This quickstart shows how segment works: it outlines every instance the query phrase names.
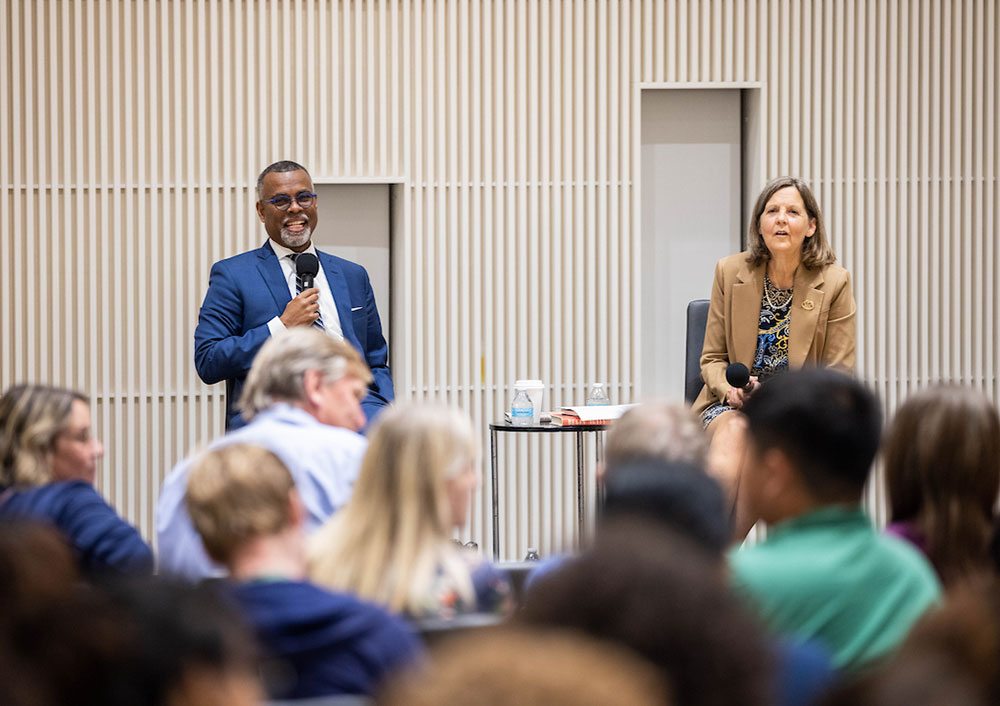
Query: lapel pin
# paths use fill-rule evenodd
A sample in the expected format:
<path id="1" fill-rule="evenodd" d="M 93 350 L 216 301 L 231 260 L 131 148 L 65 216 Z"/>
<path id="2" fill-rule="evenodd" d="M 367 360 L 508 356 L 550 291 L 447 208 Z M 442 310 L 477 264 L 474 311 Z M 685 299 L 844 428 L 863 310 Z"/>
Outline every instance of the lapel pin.
<path id="1" fill-rule="evenodd" d="M 802 308 L 806 310 L 813 310 L 814 306 L 814 304 L 812 300 L 807 299 L 802 302 Z"/>

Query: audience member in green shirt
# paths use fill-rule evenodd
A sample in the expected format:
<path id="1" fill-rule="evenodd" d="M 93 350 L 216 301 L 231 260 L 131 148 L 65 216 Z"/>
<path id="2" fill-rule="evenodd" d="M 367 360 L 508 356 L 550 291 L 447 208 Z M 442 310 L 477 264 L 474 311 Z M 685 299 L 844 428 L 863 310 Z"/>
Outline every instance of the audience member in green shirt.
<path id="1" fill-rule="evenodd" d="M 882 420 L 878 402 L 870 392 L 850 377 L 828 370 L 804 370 L 780 375 L 756 392 L 743 409 L 748 421 L 748 454 L 741 489 L 753 510 L 769 525 L 768 537 L 762 543 L 730 553 L 733 585 L 745 595 L 776 633 L 820 642 L 830 649 L 837 666 L 852 672 L 893 651 L 924 612 L 940 598 L 940 587 L 931 566 L 919 552 L 900 540 L 877 533 L 859 506 L 879 441 Z"/>

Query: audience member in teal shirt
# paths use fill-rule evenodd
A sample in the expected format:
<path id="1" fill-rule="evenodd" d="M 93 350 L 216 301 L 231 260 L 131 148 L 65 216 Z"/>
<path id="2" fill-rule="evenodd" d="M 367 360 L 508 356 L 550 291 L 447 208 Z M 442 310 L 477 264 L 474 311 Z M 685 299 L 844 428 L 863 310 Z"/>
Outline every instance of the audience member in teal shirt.
<path id="1" fill-rule="evenodd" d="M 814 640 L 830 649 L 836 666 L 852 672 L 893 651 L 915 623 L 940 597 L 940 587 L 929 562 L 905 542 L 877 533 L 859 505 L 879 440 L 882 414 L 873 395 L 855 380 L 834 371 L 813 370 L 790 372 L 776 378 L 756 392 L 744 409 L 748 421 L 749 451 L 742 489 L 750 504 L 770 526 L 766 541 L 730 553 L 733 586 L 745 595 L 775 632 L 796 638 Z"/>
<path id="2" fill-rule="evenodd" d="M 766 542 L 730 554 L 733 580 L 738 590 L 748 595 L 764 620 L 778 633 L 819 641 L 830 649 L 836 666 L 850 670 L 890 652 L 901 642 L 926 609 L 936 601 L 941 590 L 927 561 L 913 548 L 898 539 L 877 533 L 860 508 L 828 507 L 782 522 L 769 530 Z"/>

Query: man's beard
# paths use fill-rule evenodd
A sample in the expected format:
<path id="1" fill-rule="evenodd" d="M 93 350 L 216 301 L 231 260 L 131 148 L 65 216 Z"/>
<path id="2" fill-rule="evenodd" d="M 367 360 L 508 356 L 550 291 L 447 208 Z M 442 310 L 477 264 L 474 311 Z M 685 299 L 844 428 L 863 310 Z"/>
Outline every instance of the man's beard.
<path id="1" fill-rule="evenodd" d="M 311 235 L 311 227 L 306 225 L 304 229 L 300 231 L 291 231 L 290 229 L 283 227 L 280 232 L 282 242 L 286 247 L 291 248 L 299 247 L 309 242 Z"/>

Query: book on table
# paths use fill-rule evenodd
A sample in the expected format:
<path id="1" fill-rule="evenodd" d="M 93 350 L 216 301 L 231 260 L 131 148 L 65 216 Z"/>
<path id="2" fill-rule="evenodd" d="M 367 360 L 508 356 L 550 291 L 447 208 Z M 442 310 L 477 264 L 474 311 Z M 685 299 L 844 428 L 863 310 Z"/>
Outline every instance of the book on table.
<path id="1" fill-rule="evenodd" d="M 624 405 L 598 405 L 563 407 L 560 411 L 552 413 L 552 424 L 560 426 L 588 426 L 608 424 L 621 416 L 629 409 L 637 405 L 634 404 L 626 404 Z"/>

